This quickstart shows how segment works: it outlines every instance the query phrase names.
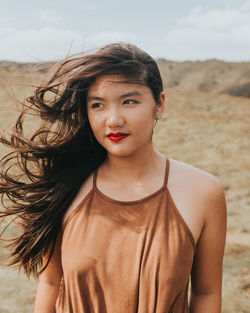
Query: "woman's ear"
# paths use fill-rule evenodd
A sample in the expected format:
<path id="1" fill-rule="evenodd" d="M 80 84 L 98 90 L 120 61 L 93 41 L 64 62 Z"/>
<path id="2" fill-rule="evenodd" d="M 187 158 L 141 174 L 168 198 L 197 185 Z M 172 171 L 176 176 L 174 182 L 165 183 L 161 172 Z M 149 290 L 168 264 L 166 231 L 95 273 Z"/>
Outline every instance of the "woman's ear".
<path id="1" fill-rule="evenodd" d="M 163 90 L 160 95 L 160 98 L 158 103 L 156 107 L 156 119 L 160 119 L 165 109 L 165 94 Z"/>

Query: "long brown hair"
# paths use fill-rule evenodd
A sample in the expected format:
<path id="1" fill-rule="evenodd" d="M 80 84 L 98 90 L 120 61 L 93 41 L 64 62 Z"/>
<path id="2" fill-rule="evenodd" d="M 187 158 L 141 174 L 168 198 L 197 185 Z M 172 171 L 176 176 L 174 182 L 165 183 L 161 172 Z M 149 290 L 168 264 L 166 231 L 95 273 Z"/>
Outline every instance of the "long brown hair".
<path id="1" fill-rule="evenodd" d="M 151 90 L 157 104 L 158 100 L 163 89 L 161 77 L 156 63 L 149 55 L 134 45 L 122 43 L 108 45 L 91 54 L 74 56 L 58 62 L 50 71 L 46 78 L 30 97 L 26 99 L 21 112 L 15 123 L 11 134 L 7 135 L 1 134 L 0 142 L 12 150 L 0 160 L 0 187 L 1 201 L 4 209 L 0 213 L 0 217 L 13 216 L 13 220 L 22 228 L 18 237 L 10 239 L 8 246 L 12 247 L 10 265 L 17 265 L 19 269 L 23 267 L 27 275 L 33 274 L 37 275 L 45 269 L 52 255 L 56 239 L 61 227 L 63 216 L 84 181 L 106 158 L 106 151 L 95 138 L 88 121 L 86 105 L 86 100 L 88 89 L 98 76 L 110 74 L 119 74 L 131 81 L 148 86 Z M 24 128 L 25 117 L 30 114 L 35 114 L 40 120 L 39 128 L 30 136 L 25 135 Z M 47 263 L 42 266 L 43 255 L 50 251 Z M 11 173 L 10 169 L 15 167 L 15 171 Z"/>

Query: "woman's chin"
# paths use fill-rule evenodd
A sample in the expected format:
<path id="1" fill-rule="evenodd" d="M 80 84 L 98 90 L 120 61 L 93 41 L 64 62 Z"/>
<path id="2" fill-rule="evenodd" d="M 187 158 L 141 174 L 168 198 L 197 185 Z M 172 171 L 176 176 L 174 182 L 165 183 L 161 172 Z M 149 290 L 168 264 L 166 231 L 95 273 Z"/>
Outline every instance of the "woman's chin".
<path id="1" fill-rule="evenodd" d="M 134 155 L 138 149 L 132 149 L 127 147 L 117 146 L 118 147 L 109 148 L 111 147 L 106 148 L 107 154 L 113 157 L 130 157 Z"/>
<path id="2" fill-rule="evenodd" d="M 107 149 L 107 154 L 113 157 L 121 157 L 119 158 L 126 157 L 130 157 L 134 154 L 133 153 L 128 151 L 129 150 L 121 151 L 123 150 L 117 151 L 108 151 Z"/>

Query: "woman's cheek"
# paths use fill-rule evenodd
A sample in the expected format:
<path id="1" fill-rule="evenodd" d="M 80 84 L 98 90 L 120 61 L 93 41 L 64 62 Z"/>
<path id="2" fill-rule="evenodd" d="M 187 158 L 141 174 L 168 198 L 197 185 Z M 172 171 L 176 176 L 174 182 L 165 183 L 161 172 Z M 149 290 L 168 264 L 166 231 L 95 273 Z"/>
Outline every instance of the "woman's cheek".
<path id="1" fill-rule="evenodd" d="M 99 132 L 97 131 L 100 130 L 101 126 L 100 128 L 100 122 L 99 122 L 97 117 L 95 116 L 91 116 L 90 114 L 89 119 L 90 125 L 92 129 L 93 132 L 95 133 Z"/>

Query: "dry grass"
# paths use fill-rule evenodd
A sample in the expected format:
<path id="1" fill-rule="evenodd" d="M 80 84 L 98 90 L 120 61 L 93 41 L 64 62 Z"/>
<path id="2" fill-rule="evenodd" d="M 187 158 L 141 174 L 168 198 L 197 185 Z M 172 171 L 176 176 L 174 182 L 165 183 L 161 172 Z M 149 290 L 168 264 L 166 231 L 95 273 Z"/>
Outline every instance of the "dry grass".
<path id="1" fill-rule="evenodd" d="M 247 97 L 250 98 L 250 82 L 242 84 L 233 86 L 232 86 L 223 91 L 223 93 L 226 93 L 233 96 Z"/>
<path id="2" fill-rule="evenodd" d="M 191 62 L 192 61 L 176 62 L 169 61 L 162 59 L 158 60 L 158 61 L 164 82 L 166 87 L 174 88 L 180 90 L 192 90 L 210 92 L 222 92 L 229 93 L 232 87 L 239 86 L 250 82 L 250 62 L 241 62 L 233 63 L 216 60 L 211 60 Z"/>
<path id="3" fill-rule="evenodd" d="M 245 98 L 238 98 L 226 95 L 222 95 L 193 91 L 185 91 L 169 89 L 167 93 L 167 102 L 166 111 L 161 121 L 157 124 L 154 137 L 156 147 L 170 157 L 196 166 L 218 177 L 225 189 L 228 209 L 228 233 L 224 264 L 223 297 L 223 313 L 246 313 L 250 311 L 250 226 L 250 192 L 249 188 L 250 174 L 250 147 L 249 143 L 250 133 L 250 100 Z M 25 312 L 32 312 L 36 283 L 35 279 L 29 282 L 22 273 L 18 279 L 17 273 L 3 267 L 0 270 L 0 278 L 2 283 L 0 287 L 0 313 Z M 8 96 L 1 89 L 0 94 L 0 128 L 8 125 L 16 114 L 15 109 Z M 21 99 L 27 91 L 16 84 L 37 80 L 41 77 L 37 74 L 24 73 L 10 77 L 10 72 L 0 72 L 0 78 L 8 79 L 11 86 L 16 85 L 15 90 Z M 0 249 L 0 259 L 4 257 L 4 251 Z"/>
<path id="4" fill-rule="evenodd" d="M 167 90 L 167 106 L 163 119 L 159 124 L 155 136 L 156 146 L 163 152 L 171 157 L 196 166 L 218 177 L 225 189 L 228 211 L 228 232 L 224 263 L 223 296 L 223 313 L 235 312 L 240 313 L 246 313 L 250 311 L 250 216 L 250 192 L 249 188 L 250 172 L 250 100 L 242 98 L 198 92 Z"/>

